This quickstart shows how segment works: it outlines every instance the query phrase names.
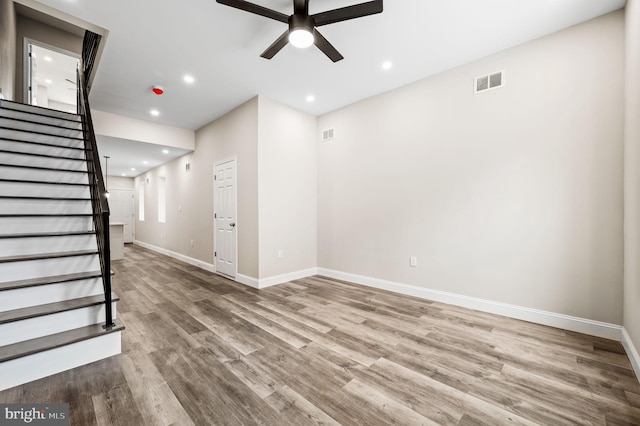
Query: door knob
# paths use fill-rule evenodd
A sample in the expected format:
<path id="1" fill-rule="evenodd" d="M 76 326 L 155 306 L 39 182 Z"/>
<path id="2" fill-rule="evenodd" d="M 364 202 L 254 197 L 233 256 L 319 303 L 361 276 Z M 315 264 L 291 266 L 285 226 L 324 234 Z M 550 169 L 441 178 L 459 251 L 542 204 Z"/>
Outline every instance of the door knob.
<path id="1" fill-rule="evenodd" d="M 230 223 L 229 226 L 234 227 L 237 225 L 234 223 Z"/>

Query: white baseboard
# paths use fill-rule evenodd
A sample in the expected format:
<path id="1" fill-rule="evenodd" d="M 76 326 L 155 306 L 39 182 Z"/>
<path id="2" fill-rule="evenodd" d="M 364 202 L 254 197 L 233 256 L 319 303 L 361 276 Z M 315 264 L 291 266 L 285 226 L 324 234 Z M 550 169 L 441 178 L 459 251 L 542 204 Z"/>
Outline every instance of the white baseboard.
<path id="1" fill-rule="evenodd" d="M 318 274 L 375 288 L 463 307 L 535 323 L 554 327 L 604 338 L 621 341 L 622 337 L 622 327 L 618 325 L 607 323 L 545 311 L 513 305 L 420 287 L 404 284 L 353 274 L 318 267 Z"/>
<path id="2" fill-rule="evenodd" d="M 624 327 L 622 329 L 622 343 L 629 358 L 636 375 L 636 377 L 640 379 L 640 355 L 629 335 Z"/>
<path id="3" fill-rule="evenodd" d="M 235 281 L 239 283 L 243 284 L 256 289 L 259 289 L 259 280 L 255 278 L 240 274 L 236 274 Z"/>
<path id="4" fill-rule="evenodd" d="M 148 249 L 168 256 L 182 261 L 205 270 L 215 273 L 216 271 L 215 265 L 175 252 L 143 242 L 138 240 L 134 240 L 134 244 L 135 244 Z"/>
<path id="5" fill-rule="evenodd" d="M 310 268 L 303 270 L 297 271 L 267 278 L 259 279 L 240 274 L 236 274 L 235 281 L 242 284 L 249 286 L 256 289 L 261 289 L 290 281 L 307 277 L 317 275 L 317 268 Z M 159 247 L 137 240 L 133 243 L 153 251 L 166 255 L 211 272 L 216 273 L 215 265 L 207 263 L 197 259 L 186 256 L 182 254 Z"/>
<path id="6" fill-rule="evenodd" d="M 318 271 L 317 268 L 308 268 L 310 269 L 301 270 L 266 278 L 258 279 L 239 274 L 236 275 L 236 282 L 238 282 L 256 289 L 262 289 L 284 283 L 295 280 L 317 275 Z"/>

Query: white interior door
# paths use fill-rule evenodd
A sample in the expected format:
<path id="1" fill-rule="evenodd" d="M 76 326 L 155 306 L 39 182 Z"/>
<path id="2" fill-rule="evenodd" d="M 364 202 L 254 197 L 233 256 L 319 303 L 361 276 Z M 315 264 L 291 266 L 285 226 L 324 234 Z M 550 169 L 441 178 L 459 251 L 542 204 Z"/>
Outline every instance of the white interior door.
<path id="1" fill-rule="evenodd" d="M 123 234 L 124 243 L 132 243 L 134 235 L 133 236 L 134 196 L 134 189 L 109 189 L 110 196 L 109 200 L 110 216 L 110 223 L 124 223 Z"/>
<path id="2" fill-rule="evenodd" d="M 236 257 L 237 236 L 236 215 L 236 160 L 232 160 L 217 164 L 214 167 L 214 251 L 216 271 L 221 274 L 234 278 L 237 272 Z"/>

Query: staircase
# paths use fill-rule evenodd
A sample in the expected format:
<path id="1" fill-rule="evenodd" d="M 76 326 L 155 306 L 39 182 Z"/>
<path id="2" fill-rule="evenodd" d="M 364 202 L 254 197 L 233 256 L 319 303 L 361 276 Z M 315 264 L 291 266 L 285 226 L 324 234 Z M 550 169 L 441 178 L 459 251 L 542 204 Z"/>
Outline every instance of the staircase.
<path id="1" fill-rule="evenodd" d="M 119 323 L 105 329 L 105 297 L 91 203 L 87 163 L 80 116 L 57 111 L 0 100 L 0 390 L 6 389 L 120 353 L 121 331 L 124 327 Z M 117 297 L 112 295 L 112 308 L 114 319 Z"/>

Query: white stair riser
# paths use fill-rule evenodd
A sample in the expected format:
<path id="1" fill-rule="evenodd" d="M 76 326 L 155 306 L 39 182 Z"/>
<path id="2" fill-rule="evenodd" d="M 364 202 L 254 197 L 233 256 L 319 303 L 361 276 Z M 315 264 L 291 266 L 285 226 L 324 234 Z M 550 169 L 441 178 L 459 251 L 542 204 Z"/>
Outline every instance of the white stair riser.
<path id="1" fill-rule="evenodd" d="M 46 181 L 56 183 L 88 183 L 88 177 L 87 173 L 42 170 L 30 169 L 11 167 L 7 167 L 0 165 L 0 179 L 34 180 L 39 181 Z"/>
<path id="2" fill-rule="evenodd" d="M 58 156 L 72 158 L 80 160 L 86 160 L 85 152 L 80 150 L 64 147 L 44 145 L 35 144 L 31 142 L 21 142 L 9 141 L 0 139 L 0 150 L 7 150 L 16 152 L 33 153 L 33 154 Z"/>
<path id="3" fill-rule="evenodd" d="M 104 294 L 104 292 L 101 278 L 93 278 L 91 279 L 29 287 L 3 291 L 0 300 L 0 312 L 45 304 L 58 302 L 78 298 Z"/>
<path id="4" fill-rule="evenodd" d="M 86 161 L 64 159 L 27 155 L 22 154 L 4 153 L 0 152 L 0 164 L 15 165 L 22 165 L 32 167 L 40 167 L 55 168 L 78 171 L 86 171 Z"/>
<path id="5" fill-rule="evenodd" d="M 33 106 L 24 104 L 7 102 L 5 101 L 0 101 L 0 108 L 10 110 L 31 112 L 51 117 L 56 117 L 79 120 L 79 116 L 72 114 L 66 113 L 61 111 L 38 107 Z"/>
<path id="6" fill-rule="evenodd" d="M 84 147 L 84 141 L 76 139 L 72 139 L 58 136 L 54 136 L 47 134 L 36 134 L 18 130 L 8 129 L 0 129 L 0 138 L 13 139 L 29 142 L 29 141 L 53 144 L 63 146 Z"/>
<path id="7" fill-rule="evenodd" d="M 82 133 L 79 129 L 74 129 L 50 126 L 50 125 L 11 119 L 2 117 L 0 117 L 0 127 L 18 130 L 50 134 L 58 136 L 77 138 L 82 138 Z M 29 119 L 28 117 L 24 117 L 24 119 Z"/>
<path id="8" fill-rule="evenodd" d="M 61 372 L 116 355 L 121 353 L 121 331 L 112 333 L 58 348 L 9 361 L 0 364 L 0 391 L 7 389 Z"/>
<path id="9" fill-rule="evenodd" d="M 0 219 L 0 234 L 5 235 L 9 234 L 24 233 L 61 232 L 76 232 L 89 231 L 93 229 L 93 221 L 91 217 L 9 217 Z"/>
<path id="10" fill-rule="evenodd" d="M 0 108 L 0 117 L 8 117 L 21 119 L 61 127 L 66 127 L 71 129 L 82 130 L 82 125 L 80 121 L 73 121 L 60 118 L 28 113 L 4 108 Z"/>
<path id="11" fill-rule="evenodd" d="M 74 329 L 94 324 L 104 323 L 105 319 L 105 307 L 103 303 L 100 305 L 87 307 L 23 320 L 4 324 L 0 324 L 0 346 L 7 345 Z M 115 320 L 116 302 L 112 302 L 112 307 L 113 317 Z"/>
<path id="12" fill-rule="evenodd" d="M 78 201 L 64 200 L 42 200 L 20 199 L 3 199 L 0 203 L 0 214 L 18 214 L 28 212 L 32 214 L 92 214 L 91 200 Z"/>
<path id="13" fill-rule="evenodd" d="M 8 196 L 38 196 L 61 197 L 82 198 L 86 198 L 90 197 L 90 191 L 88 186 L 76 185 L 71 186 L 69 185 L 43 184 L 36 183 L 6 182 L 0 181 L 0 194 Z"/>
<path id="14" fill-rule="evenodd" d="M 0 257 L 34 254 L 76 250 L 95 250 L 97 246 L 96 236 L 92 234 L 87 235 L 64 236 L 54 237 L 16 238 L 4 239 L 0 239 Z"/>
<path id="15" fill-rule="evenodd" d="M 43 259 L 31 261 L 12 262 L 0 263 L 0 282 L 4 282 L 46 277 L 92 271 L 100 270 L 100 265 L 98 255 L 91 255 L 89 256 L 79 256 L 66 258 L 48 259 Z"/>

